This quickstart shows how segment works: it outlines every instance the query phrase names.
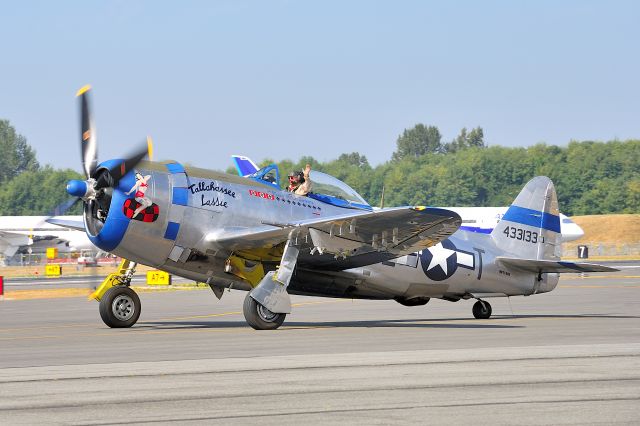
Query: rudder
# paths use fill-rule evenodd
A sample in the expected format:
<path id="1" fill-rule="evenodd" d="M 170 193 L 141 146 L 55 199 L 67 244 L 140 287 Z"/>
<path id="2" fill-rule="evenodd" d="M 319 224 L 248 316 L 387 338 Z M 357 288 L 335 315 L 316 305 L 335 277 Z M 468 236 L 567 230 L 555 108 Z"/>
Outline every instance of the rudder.
<path id="1" fill-rule="evenodd" d="M 532 179 L 526 184 L 495 228 L 491 235 L 497 247 L 505 252 L 521 258 L 553 260 L 560 259 L 561 239 L 559 214 L 557 196 L 553 182 L 547 177 L 539 176 Z"/>

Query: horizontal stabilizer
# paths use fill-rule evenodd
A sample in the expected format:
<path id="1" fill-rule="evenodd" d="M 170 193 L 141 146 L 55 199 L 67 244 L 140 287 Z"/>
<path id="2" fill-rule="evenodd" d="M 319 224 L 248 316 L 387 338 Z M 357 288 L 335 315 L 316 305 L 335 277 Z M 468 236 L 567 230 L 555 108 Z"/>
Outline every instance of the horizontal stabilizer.
<path id="1" fill-rule="evenodd" d="M 614 272 L 619 271 L 619 269 L 591 263 L 544 260 L 527 259 L 504 257 L 498 256 L 496 260 L 507 266 L 517 268 L 525 271 L 537 273 L 573 273 L 596 272 Z"/>
<path id="2" fill-rule="evenodd" d="M 54 225 L 67 228 L 84 232 L 85 228 L 84 223 L 81 221 L 70 220 L 50 218 L 46 220 L 46 222 Z"/>

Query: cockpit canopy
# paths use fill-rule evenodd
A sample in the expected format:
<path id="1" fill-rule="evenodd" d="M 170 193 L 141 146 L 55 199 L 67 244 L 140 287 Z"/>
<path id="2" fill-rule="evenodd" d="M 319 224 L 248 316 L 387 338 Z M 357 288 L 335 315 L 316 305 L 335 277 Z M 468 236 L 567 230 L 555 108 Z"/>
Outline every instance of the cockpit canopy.
<path id="1" fill-rule="evenodd" d="M 312 183 L 311 191 L 307 196 L 322 202 L 340 207 L 371 210 L 372 208 L 355 190 L 345 183 L 332 176 L 322 172 L 312 170 L 310 174 L 310 179 Z M 277 164 L 271 164 L 257 171 L 247 177 L 263 183 L 266 183 L 273 186 L 279 190 L 285 190 L 280 187 L 279 180 L 280 176 Z"/>

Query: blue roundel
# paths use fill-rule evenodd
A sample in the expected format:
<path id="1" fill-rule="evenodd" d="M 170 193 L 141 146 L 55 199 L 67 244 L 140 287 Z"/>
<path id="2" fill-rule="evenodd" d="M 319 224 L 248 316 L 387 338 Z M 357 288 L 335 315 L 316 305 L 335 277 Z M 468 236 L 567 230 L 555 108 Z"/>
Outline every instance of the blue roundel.
<path id="1" fill-rule="evenodd" d="M 87 193 L 88 185 L 86 181 L 78 180 L 71 180 L 67 183 L 66 190 L 70 195 L 81 198 Z"/>
<path id="2" fill-rule="evenodd" d="M 433 281 L 441 281 L 450 277 L 454 274 L 458 267 L 457 256 L 457 250 L 455 246 L 450 240 L 446 239 L 436 245 L 423 250 L 420 255 L 420 260 L 421 266 L 426 276 Z"/>

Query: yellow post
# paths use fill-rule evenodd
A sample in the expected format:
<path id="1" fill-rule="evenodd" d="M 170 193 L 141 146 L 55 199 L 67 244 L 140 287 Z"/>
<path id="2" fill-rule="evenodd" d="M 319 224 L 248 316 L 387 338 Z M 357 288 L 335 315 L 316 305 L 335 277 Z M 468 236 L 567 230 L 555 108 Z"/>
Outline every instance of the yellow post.
<path id="1" fill-rule="evenodd" d="M 49 259 L 56 259 L 58 256 L 58 249 L 54 247 L 50 247 L 46 249 L 46 258 Z"/>

